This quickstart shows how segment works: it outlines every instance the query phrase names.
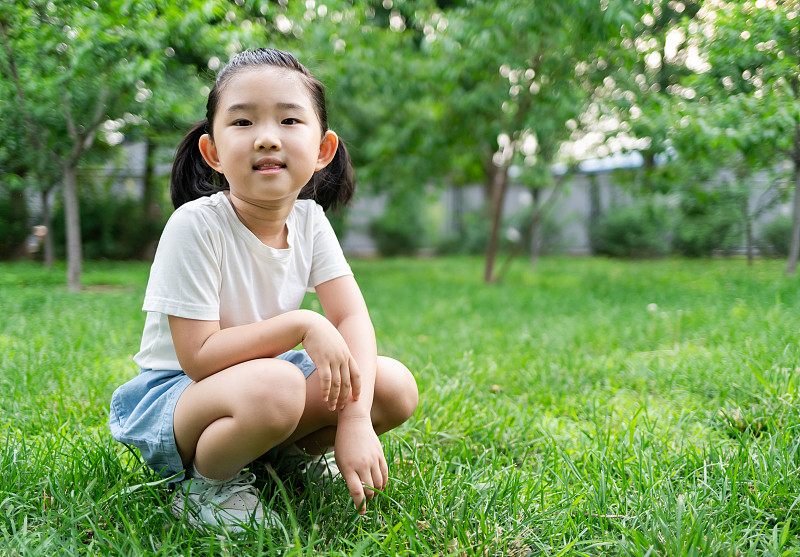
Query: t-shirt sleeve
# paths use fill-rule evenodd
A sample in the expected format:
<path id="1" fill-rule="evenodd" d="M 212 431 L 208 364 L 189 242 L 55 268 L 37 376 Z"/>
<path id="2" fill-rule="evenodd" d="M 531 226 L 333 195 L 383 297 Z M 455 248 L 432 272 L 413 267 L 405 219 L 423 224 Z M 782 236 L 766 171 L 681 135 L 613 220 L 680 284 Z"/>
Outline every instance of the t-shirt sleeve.
<path id="1" fill-rule="evenodd" d="M 160 239 L 151 271 L 143 306 L 144 311 L 157 312 L 184 318 L 215 321 L 220 319 L 220 289 L 221 279 L 219 247 L 214 240 L 216 226 L 210 226 L 202 212 L 194 210 L 177 210 L 170 218 Z"/>
<path id="2" fill-rule="evenodd" d="M 321 206 L 314 204 L 311 210 L 314 224 L 313 230 L 314 238 L 312 263 L 308 287 L 312 289 L 318 285 L 341 276 L 353 275 L 352 270 L 347 262 L 335 233 Z"/>

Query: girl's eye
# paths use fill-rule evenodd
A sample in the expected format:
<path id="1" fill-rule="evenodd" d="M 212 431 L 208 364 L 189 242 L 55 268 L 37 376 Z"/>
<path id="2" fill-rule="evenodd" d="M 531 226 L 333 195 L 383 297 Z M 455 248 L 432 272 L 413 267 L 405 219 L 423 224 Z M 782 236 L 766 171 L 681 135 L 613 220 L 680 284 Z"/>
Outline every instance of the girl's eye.
<path id="1" fill-rule="evenodd" d="M 247 126 L 251 125 L 251 122 L 247 120 L 243 119 L 240 119 L 233 122 L 234 127 L 235 126 Z"/>
<path id="2" fill-rule="evenodd" d="M 287 118 L 283 120 L 282 119 L 282 124 L 287 125 L 294 125 L 299 123 L 299 120 L 295 118 Z"/>

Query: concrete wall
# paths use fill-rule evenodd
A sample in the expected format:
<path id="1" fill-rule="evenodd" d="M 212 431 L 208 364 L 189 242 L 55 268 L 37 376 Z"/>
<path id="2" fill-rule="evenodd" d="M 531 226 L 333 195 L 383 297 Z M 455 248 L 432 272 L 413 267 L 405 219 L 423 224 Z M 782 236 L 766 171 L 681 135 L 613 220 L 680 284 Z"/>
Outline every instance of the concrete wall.
<path id="1" fill-rule="evenodd" d="M 603 213 L 612 207 L 630 203 L 631 199 L 622 188 L 614 184 L 612 173 L 602 171 L 589 174 L 578 174 L 567 179 L 547 217 L 555 222 L 559 233 L 557 251 L 573 254 L 590 254 L 589 225 L 593 210 Z M 382 214 L 386 201 L 384 195 L 362 195 L 358 194 L 349 212 L 346 233 L 340 240 L 346 253 L 358 256 L 373 256 L 377 252 L 369 233 L 369 222 Z M 483 188 L 479 185 L 460 188 L 450 188 L 430 197 L 434 206 L 430 212 L 437 216 L 436 235 L 443 236 L 456 231 L 457 214 L 477 211 L 485 205 Z M 123 168 L 97 169 L 91 172 L 95 178 L 114 173 L 117 177 L 116 192 L 141 195 L 145 160 L 144 144 L 126 145 L 126 158 L 119 163 Z M 504 215 L 509 216 L 530 206 L 532 199 L 530 192 L 521 186 L 511 185 L 507 193 L 504 206 Z M 790 214 L 791 208 L 787 202 L 778 206 L 761 216 L 755 224 L 756 236 L 760 226 L 772 220 L 778 214 Z M 754 191 L 751 205 L 755 205 L 768 186 L 768 177 L 764 172 L 754 177 Z M 156 174 L 168 175 L 171 169 L 170 164 L 161 164 L 156 167 Z M 37 212 L 41 199 L 36 195 L 29 198 L 32 212 Z M 719 182 L 727 178 L 724 169 L 718 176 Z M 550 192 L 546 190 L 540 194 L 540 199 L 546 198 Z M 592 201 L 593 186 L 595 199 L 594 209 Z M 504 235 L 514 231 L 503 230 Z M 88 173 L 83 179 L 92 178 Z"/>
<path id="2" fill-rule="evenodd" d="M 614 207 L 630 204 L 633 198 L 613 181 L 613 175 L 609 173 L 593 174 L 579 174 L 571 178 L 557 194 L 547 218 L 554 220 L 559 233 L 557 251 L 577 255 L 591 254 L 589 230 L 593 210 L 602 214 Z M 384 196 L 356 198 L 351 210 L 349 228 L 341 241 L 346 252 L 352 255 L 373 255 L 376 249 L 369 236 L 368 229 L 369 222 L 382 213 L 385 202 Z M 440 193 L 434 202 L 440 206 L 435 212 L 445 214 L 438 232 L 442 235 L 455 230 L 456 214 L 460 211 L 465 212 L 476 211 L 484 206 L 484 195 L 482 186 L 474 185 L 458 189 L 450 188 Z M 504 216 L 509 216 L 531 205 L 532 201 L 530 192 L 523 187 L 512 185 L 507 193 L 504 205 Z M 778 214 L 791 215 L 791 205 L 783 202 L 761 215 L 754 224 L 754 232 L 757 237 L 762 226 L 775 218 Z M 768 177 L 764 172 L 754 176 L 751 208 L 759 203 L 769 186 Z M 677 199 L 666 196 L 659 201 L 668 204 L 677 203 Z M 728 177 L 722 170 L 717 180 L 721 182 Z M 539 199 L 544 199 L 551 193 L 544 189 Z M 592 191 L 595 187 L 595 205 L 593 209 Z"/>

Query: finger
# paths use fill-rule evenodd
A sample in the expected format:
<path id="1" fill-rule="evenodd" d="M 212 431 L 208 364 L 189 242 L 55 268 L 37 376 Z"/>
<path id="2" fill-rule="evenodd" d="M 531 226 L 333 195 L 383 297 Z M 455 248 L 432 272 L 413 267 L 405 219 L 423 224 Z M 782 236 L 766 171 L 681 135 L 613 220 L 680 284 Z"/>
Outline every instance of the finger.
<path id="1" fill-rule="evenodd" d="M 379 465 L 376 465 L 372 471 L 372 477 L 374 482 L 373 486 L 376 492 L 384 491 L 383 490 L 385 487 L 385 480 Z"/>
<path id="2" fill-rule="evenodd" d="M 328 405 L 328 409 L 333 412 L 337 407 L 339 395 L 341 388 L 341 375 L 339 367 L 334 365 L 331 369 L 331 378 L 330 391 L 327 399 Z"/>
<path id="3" fill-rule="evenodd" d="M 376 486 L 375 485 L 375 479 L 371 471 L 367 471 L 366 475 L 362 477 L 362 484 L 364 492 L 366 499 L 371 501 L 374 498 Z"/>
<path id="4" fill-rule="evenodd" d="M 340 375 L 341 379 L 341 387 L 338 399 L 338 404 L 337 406 L 339 410 L 343 409 L 346 401 L 350 393 L 351 387 L 351 379 L 349 370 L 346 366 L 342 367 Z"/>
<path id="5" fill-rule="evenodd" d="M 331 374 L 330 367 L 327 365 L 317 367 L 317 372 L 319 373 L 320 383 L 320 387 L 323 401 L 328 401 L 330 393 L 331 385 Z"/>
<path id="6" fill-rule="evenodd" d="M 360 396 L 361 392 L 361 376 L 355 359 L 351 357 L 349 360 L 349 364 L 351 387 L 353 398 L 353 400 L 358 400 Z"/>
<path id="7" fill-rule="evenodd" d="M 348 488 L 349 493 L 357 509 L 359 514 L 366 514 L 366 499 L 364 489 L 358 474 L 352 472 L 344 478 Z"/>
<path id="8" fill-rule="evenodd" d="M 389 480 L 388 471 L 388 465 L 384 456 L 382 454 L 379 464 L 380 476 L 382 479 L 382 483 L 380 488 L 381 490 L 385 489 L 388 484 L 388 478 Z"/>
<path id="9" fill-rule="evenodd" d="M 374 483 L 370 485 L 372 485 L 375 491 L 381 491 L 385 488 L 386 482 L 386 478 L 384 474 L 382 463 L 382 459 L 380 459 L 372 465 L 371 471 L 372 479 Z"/>

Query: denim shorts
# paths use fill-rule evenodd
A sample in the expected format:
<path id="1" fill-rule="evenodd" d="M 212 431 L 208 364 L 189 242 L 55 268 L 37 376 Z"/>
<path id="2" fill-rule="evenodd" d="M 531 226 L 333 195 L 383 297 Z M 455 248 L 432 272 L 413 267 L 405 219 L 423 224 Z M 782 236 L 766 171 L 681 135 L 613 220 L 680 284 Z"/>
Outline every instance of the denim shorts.
<path id="1" fill-rule="evenodd" d="M 183 477 L 184 466 L 177 449 L 173 427 L 173 416 L 175 407 L 180 396 L 192 380 L 180 370 L 156 370 L 142 369 L 139 375 L 116 389 L 111 398 L 109 424 L 113 438 L 122 443 L 138 448 L 146 464 L 164 478 L 175 476 L 174 481 L 180 481 Z M 276 357 L 295 364 L 307 379 L 315 369 L 314 363 L 304 350 L 292 350 Z"/>

